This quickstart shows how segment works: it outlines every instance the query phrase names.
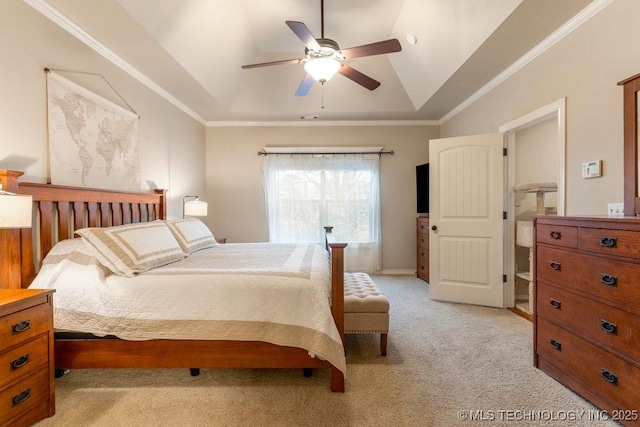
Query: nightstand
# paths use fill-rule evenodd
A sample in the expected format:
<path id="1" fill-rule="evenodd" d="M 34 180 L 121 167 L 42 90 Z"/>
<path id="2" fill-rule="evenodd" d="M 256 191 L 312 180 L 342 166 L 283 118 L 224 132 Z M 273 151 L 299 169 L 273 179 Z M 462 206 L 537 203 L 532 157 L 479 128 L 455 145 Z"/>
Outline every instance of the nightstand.
<path id="1" fill-rule="evenodd" d="M 26 426 L 55 414 L 55 395 L 53 346 L 53 321 L 52 300 L 54 290 L 0 289 L 0 426 Z"/>
<path id="2" fill-rule="evenodd" d="M 216 238 L 215 239 L 218 244 L 225 244 L 227 239 L 228 238 L 224 237 L 221 238 L 218 237 Z"/>

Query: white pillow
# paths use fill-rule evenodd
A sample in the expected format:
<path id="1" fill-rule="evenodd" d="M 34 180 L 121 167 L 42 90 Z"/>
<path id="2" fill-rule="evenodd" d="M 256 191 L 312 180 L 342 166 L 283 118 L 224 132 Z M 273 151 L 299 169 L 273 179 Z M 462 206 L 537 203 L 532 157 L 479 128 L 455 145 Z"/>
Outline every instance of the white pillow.
<path id="1" fill-rule="evenodd" d="M 183 219 L 167 220 L 165 222 L 180 245 L 184 253 L 188 255 L 198 250 L 212 247 L 218 244 L 213 235 L 206 225 L 196 218 L 187 218 Z"/>
<path id="2" fill-rule="evenodd" d="M 119 226 L 100 228 L 84 228 L 76 231 L 91 250 L 99 261 L 115 274 L 130 277 L 142 272 L 177 261 L 185 257 L 184 252 L 165 223 L 160 220 L 151 222 L 130 224 Z"/>

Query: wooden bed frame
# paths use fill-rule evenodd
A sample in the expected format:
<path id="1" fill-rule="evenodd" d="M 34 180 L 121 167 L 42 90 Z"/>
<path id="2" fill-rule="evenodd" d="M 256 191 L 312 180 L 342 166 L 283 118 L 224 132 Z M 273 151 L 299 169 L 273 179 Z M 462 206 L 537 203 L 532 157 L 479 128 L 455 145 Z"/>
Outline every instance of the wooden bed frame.
<path id="1" fill-rule="evenodd" d="M 36 267 L 56 242 L 73 237 L 74 230 L 84 227 L 102 227 L 162 219 L 166 218 L 166 189 L 147 193 L 136 193 L 18 182 L 21 172 L 0 170 L 0 181 L 4 190 L 20 194 L 32 194 L 34 203 L 34 225 L 31 229 L 13 230 L 0 230 L 0 288 L 27 288 L 36 275 Z M 55 366 L 59 369 L 86 368 L 329 368 L 331 372 L 331 391 L 344 393 L 344 374 L 328 362 L 309 356 L 307 350 L 254 341 L 163 340 L 131 341 L 116 339 L 55 339 Z M 334 242 L 330 227 L 326 227 L 326 246 L 330 254 L 332 289 L 332 313 L 344 344 L 344 250 L 346 243 Z"/>

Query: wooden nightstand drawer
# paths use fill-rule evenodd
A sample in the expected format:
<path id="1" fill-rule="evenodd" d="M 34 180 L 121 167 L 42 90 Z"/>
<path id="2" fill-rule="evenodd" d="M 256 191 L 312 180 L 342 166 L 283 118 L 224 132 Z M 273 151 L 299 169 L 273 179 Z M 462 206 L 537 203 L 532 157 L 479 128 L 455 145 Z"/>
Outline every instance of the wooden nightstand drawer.
<path id="1" fill-rule="evenodd" d="M 546 359 L 561 370 L 566 372 L 582 383 L 589 386 L 593 390 L 617 403 L 621 409 L 637 409 L 638 402 L 640 402 L 640 368 L 629 363 L 615 356 L 558 326 L 540 317 L 538 319 L 537 348 L 539 356 Z"/>
<path id="2" fill-rule="evenodd" d="M 19 379 L 29 375 L 40 368 L 48 366 L 49 348 L 49 334 L 45 334 L 34 340 L 1 354 L 0 355 L 0 390 L 9 384 Z"/>
<path id="3" fill-rule="evenodd" d="M 47 304 L 42 304 L 20 311 L 16 312 L 0 318 L 0 343 L 2 343 L 2 349 L 8 349 L 31 339 L 36 336 L 49 331 L 51 319 L 51 307 Z"/>
<path id="4" fill-rule="evenodd" d="M 20 382 L 0 392 L 0 425 L 4 425 L 15 418 L 27 412 L 38 403 L 49 398 L 49 377 L 50 373 L 48 368 L 44 368 Z"/>
<path id="5" fill-rule="evenodd" d="M 53 372 L 53 294 L 53 290 L 9 289 L 0 289 L 0 426 L 27 426 L 55 414 L 55 385 Z"/>

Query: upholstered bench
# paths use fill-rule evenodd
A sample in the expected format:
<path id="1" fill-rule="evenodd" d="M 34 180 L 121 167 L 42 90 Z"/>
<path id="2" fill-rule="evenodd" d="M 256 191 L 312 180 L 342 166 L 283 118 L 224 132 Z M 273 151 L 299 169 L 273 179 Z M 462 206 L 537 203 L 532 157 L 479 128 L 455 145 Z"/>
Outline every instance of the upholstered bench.
<path id="1" fill-rule="evenodd" d="M 388 300 L 379 290 L 370 276 L 365 273 L 354 273 L 344 272 L 344 321 L 345 333 L 380 333 L 380 350 L 382 355 L 386 357 L 387 343 L 387 336 L 389 328 L 389 304 Z"/>

